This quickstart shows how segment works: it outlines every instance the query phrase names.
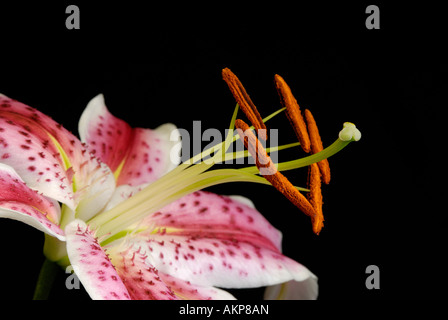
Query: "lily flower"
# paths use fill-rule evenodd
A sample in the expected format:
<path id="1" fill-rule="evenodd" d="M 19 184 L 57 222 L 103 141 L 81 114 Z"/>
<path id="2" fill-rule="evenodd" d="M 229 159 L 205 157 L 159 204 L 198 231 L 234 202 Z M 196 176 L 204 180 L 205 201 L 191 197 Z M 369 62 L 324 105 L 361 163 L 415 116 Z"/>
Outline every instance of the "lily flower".
<path id="1" fill-rule="evenodd" d="M 255 208 L 252 202 L 242 197 L 222 196 L 200 190 L 213 185 L 241 181 L 274 185 L 279 191 L 285 180 L 268 178 L 267 174 L 258 175 L 260 162 L 250 149 L 256 142 L 247 144 L 250 153 L 256 160 L 257 166 L 238 169 L 211 169 L 214 165 L 230 158 L 248 157 L 247 153 L 226 153 L 230 144 L 243 136 L 239 125 L 237 135 L 233 135 L 238 106 L 235 110 L 226 140 L 179 165 L 179 134 L 174 125 L 166 124 L 154 130 L 134 128 L 110 114 L 105 105 L 103 96 L 99 95 L 89 103 L 80 120 L 79 129 L 82 142 L 47 116 L 34 109 L 7 97 L 0 97 L 0 216 L 22 221 L 46 233 L 45 256 L 63 266 L 71 265 L 86 290 L 93 299 L 232 299 L 231 295 L 220 288 L 245 288 L 276 285 L 292 281 L 308 283 L 315 289 L 317 279 L 307 268 L 281 253 L 281 234 Z M 347 126 L 334 144 L 308 157 L 277 164 L 277 171 L 288 170 L 308 166 L 325 159 L 344 148 L 351 141 L 359 140 L 355 126 Z M 314 187 L 310 189 L 287 185 L 289 191 L 284 193 L 291 202 L 300 190 L 315 194 L 319 190 Z M 313 227 L 321 228 L 323 218 L 312 210 Z M 312 195 L 309 201 L 314 209 L 319 204 Z M 307 288 L 308 297 L 315 297 L 316 290 Z M 264 123 L 285 109 L 260 120 Z M 298 146 L 294 143 L 277 149 Z M 204 160 L 212 154 L 211 161 Z"/>

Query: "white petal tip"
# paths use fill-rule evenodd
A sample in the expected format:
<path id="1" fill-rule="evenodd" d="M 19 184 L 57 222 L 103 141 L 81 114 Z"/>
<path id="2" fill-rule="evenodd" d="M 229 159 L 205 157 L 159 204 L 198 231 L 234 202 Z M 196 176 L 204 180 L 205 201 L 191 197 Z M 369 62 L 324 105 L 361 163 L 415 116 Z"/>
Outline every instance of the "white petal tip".
<path id="1" fill-rule="evenodd" d="M 100 103 L 104 104 L 104 95 L 101 93 L 100 93 L 90 100 L 91 104 L 93 102 L 102 102 Z"/>

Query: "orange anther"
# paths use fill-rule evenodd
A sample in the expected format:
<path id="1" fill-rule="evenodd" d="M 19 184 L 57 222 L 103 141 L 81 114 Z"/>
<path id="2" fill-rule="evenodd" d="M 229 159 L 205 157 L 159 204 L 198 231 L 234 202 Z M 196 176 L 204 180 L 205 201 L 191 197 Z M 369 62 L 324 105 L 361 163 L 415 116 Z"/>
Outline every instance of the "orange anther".
<path id="1" fill-rule="evenodd" d="M 307 130 L 305 122 L 301 113 L 300 108 L 295 98 L 292 93 L 290 87 L 286 83 L 282 77 L 276 74 L 275 77 L 275 82 L 278 93 L 282 104 L 286 109 L 286 114 L 291 124 L 300 143 L 302 148 L 306 153 L 310 153 L 310 139 Z"/>
<path id="2" fill-rule="evenodd" d="M 316 216 L 312 218 L 312 224 L 313 232 L 318 235 L 322 229 L 324 220 L 322 208 L 323 200 L 321 189 L 321 174 L 318 166 L 315 162 L 309 167 L 308 186 L 310 190 L 308 194 L 308 199 L 311 204 L 316 212 Z"/>
<path id="3" fill-rule="evenodd" d="M 314 118 L 311 112 L 307 108 L 304 113 L 305 113 L 305 118 L 307 123 L 309 135 L 311 143 L 311 150 L 313 154 L 317 153 L 323 150 L 323 146 L 321 138 Z M 325 184 L 329 184 L 331 177 L 330 169 L 328 159 L 323 160 L 318 162 L 319 169 L 322 175 L 322 179 Z"/>
<path id="4" fill-rule="evenodd" d="M 256 107 L 249 96 L 242 84 L 236 75 L 229 69 L 225 67 L 222 71 L 223 80 L 226 82 L 232 94 L 242 110 L 250 121 L 256 130 L 260 138 L 267 141 L 267 136 L 266 127 Z"/>

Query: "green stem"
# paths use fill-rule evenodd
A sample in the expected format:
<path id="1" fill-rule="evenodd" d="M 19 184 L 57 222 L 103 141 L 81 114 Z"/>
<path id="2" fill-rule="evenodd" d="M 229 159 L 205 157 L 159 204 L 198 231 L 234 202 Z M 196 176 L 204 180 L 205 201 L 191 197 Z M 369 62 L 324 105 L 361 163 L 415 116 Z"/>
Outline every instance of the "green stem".
<path id="1" fill-rule="evenodd" d="M 47 300 L 51 290 L 54 281 L 59 267 L 56 263 L 49 260 L 45 258 L 40 271 L 33 296 L 33 300 Z"/>

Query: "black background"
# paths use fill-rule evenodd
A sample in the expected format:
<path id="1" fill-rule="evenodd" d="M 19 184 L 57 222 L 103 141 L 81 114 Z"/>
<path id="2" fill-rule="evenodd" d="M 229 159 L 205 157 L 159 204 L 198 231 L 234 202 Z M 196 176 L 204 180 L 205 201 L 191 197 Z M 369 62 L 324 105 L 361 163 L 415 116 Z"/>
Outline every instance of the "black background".
<path id="1" fill-rule="evenodd" d="M 241 194 L 250 198 L 271 223 L 284 233 L 284 253 L 304 264 L 319 277 L 320 299 L 374 299 L 445 298 L 446 275 L 445 268 L 446 210 L 444 206 L 444 148 L 447 75 L 446 52 L 443 47 L 446 35 L 442 9 L 428 2 L 423 5 L 375 3 L 380 9 L 380 30 L 367 30 L 365 24 L 367 3 L 306 5 L 290 2 L 262 3 L 246 6 L 226 2 L 203 5 L 172 4 L 166 7 L 131 3 L 94 5 L 77 1 L 70 3 L 62 1 L 56 4 L 19 4 L 1 7 L 0 32 L 0 92 L 36 108 L 49 115 L 76 134 L 78 119 L 89 100 L 99 93 L 103 93 L 110 111 L 135 127 L 153 128 L 168 121 L 190 131 L 194 120 L 202 120 L 202 128 L 226 129 L 235 104 L 220 71 L 227 66 L 237 74 L 262 114 L 267 115 L 280 107 L 273 81 L 274 74 L 281 74 L 292 89 L 300 105 L 311 110 L 316 118 L 325 145 L 332 144 L 345 121 L 354 122 L 363 134 L 362 139 L 330 159 L 332 183 L 324 188 L 325 227 L 318 237 L 312 233 L 309 219 L 270 187 L 247 184 L 232 184 L 216 187 L 212 191 L 225 194 Z M 42 261 L 43 234 L 16 221 L 2 219 L 0 223 L 1 267 L 2 277 L 1 298 L 30 299 Z M 51 295 L 53 299 L 88 298 L 82 290 L 69 291 L 64 288 L 65 275 L 61 272 Z M 279 129 L 279 142 L 288 143 L 296 140 L 285 117 L 279 116 L 267 126 Z M 67 30 L 65 9 L 71 3 L 80 7 L 81 30 Z M 380 290 L 367 290 L 365 285 L 367 265 L 377 265 L 381 271 Z M 297 185 L 306 185 L 306 169 L 285 174 Z M 261 297 L 262 290 L 243 290 L 234 294 L 243 299 Z M 280 160 L 288 160 L 302 155 L 299 151 L 278 156 Z"/>

